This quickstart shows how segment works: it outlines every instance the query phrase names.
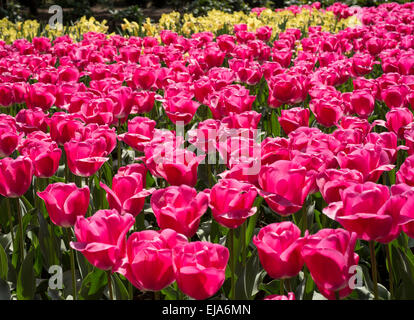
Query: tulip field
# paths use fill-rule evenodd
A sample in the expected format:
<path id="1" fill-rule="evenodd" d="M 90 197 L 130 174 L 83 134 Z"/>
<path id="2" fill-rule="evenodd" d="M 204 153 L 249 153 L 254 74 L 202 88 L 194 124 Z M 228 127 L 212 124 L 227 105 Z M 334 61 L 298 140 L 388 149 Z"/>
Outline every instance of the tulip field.
<path id="1" fill-rule="evenodd" d="M 43 26 L 34 19 L 19 23 L 0 19 L 0 300 L 391 300 L 414 299 L 414 3 L 387 3 L 371 7 L 351 7 L 338 2 L 324 9 L 318 1 L 311 5 L 254 9 L 248 14 L 241 12 L 227 13 L 215 10 L 202 17 L 175 12 L 164 14 L 156 24 L 148 18 L 141 23 L 126 20 L 111 34 L 105 22 L 83 18 L 69 26 Z"/>

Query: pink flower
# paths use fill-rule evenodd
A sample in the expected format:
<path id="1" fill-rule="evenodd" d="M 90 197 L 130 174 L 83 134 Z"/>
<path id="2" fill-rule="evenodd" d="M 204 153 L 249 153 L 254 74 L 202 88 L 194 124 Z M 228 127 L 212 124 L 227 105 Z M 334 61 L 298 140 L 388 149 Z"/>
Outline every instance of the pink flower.
<path id="1" fill-rule="evenodd" d="M 159 164 L 160 174 L 169 184 L 174 185 L 178 185 L 185 184 L 192 187 L 196 185 L 197 181 L 197 172 L 199 164 L 205 159 L 205 155 L 200 156 L 196 156 L 193 152 L 187 150 L 181 149 L 177 149 L 170 151 L 173 153 L 173 157 L 168 157 Z"/>
<path id="2" fill-rule="evenodd" d="M 281 279 L 290 278 L 297 275 L 302 268 L 304 263 L 301 255 L 301 251 L 303 244 L 303 238 L 300 238 L 301 231 L 297 226 L 290 222 L 283 222 L 279 223 L 273 223 L 264 227 L 260 230 L 258 235 L 253 237 L 253 242 L 257 247 L 261 264 L 270 277 L 276 279 Z"/>
<path id="3" fill-rule="evenodd" d="M 42 178 L 48 178 L 53 176 L 57 172 L 62 151 L 55 142 L 48 142 L 36 139 L 28 138 L 22 144 L 19 148 L 19 152 L 24 156 L 28 156 L 32 161 L 34 168 L 34 176 Z"/>
<path id="4" fill-rule="evenodd" d="M 397 227 L 400 223 L 399 210 L 394 210 L 397 204 L 396 202 L 397 198 L 391 197 L 387 186 L 382 185 L 371 182 L 366 182 L 363 184 L 355 184 L 345 189 L 341 193 L 341 201 L 332 203 L 328 207 L 323 210 L 324 214 L 337 221 L 346 229 L 351 232 L 355 232 L 358 238 L 367 241 L 373 241 L 388 242 L 389 236 L 399 229 Z"/>
<path id="5" fill-rule="evenodd" d="M 173 249 L 173 265 L 176 276 L 177 283 L 180 290 L 187 295 L 195 299 L 200 300 L 206 299 L 214 295 L 220 288 L 223 284 L 225 279 L 225 271 L 229 256 L 229 252 L 227 248 L 221 245 L 207 242 L 201 242 L 197 241 L 182 246 L 178 246 Z"/>
<path id="6" fill-rule="evenodd" d="M 214 185 L 210 192 L 210 209 L 211 207 L 213 217 L 222 225 L 228 228 L 236 228 L 243 224 L 247 218 L 255 214 L 257 209 L 256 207 L 252 207 L 254 203 L 257 193 L 256 189 L 251 185 L 247 183 L 244 183 L 234 179 L 221 179 L 218 183 Z"/>
<path id="7" fill-rule="evenodd" d="M 319 174 L 316 181 L 319 189 L 324 199 L 327 203 L 336 202 L 341 200 L 341 191 L 354 184 L 361 183 L 363 182 L 363 177 L 361 173 L 356 170 L 344 169 L 328 169 Z"/>
<path id="8" fill-rule="evenodd" d="M 114 176 L 112 182 L 112 189 L 111 189 L 100 181 L 100 185 L 107 193 L 107 200 L 111 209 L 116 209 L 119 213 L 123 215 L 127 213 L 131 214 L 135 217 L 142 211 L 145 202 L 145 198 L 151 194 L 156 189 L 150 189 L 148 190 L 144 189 L 144 174 L 135 172 L 126 175 L 124 171 L 123 174 Z"/>
<path id="9" fill-rule="evenodd" d="M 88 177 L 96 173 L 107 160 L 106 155 L 106 142 L 105 138 L 101 137 L 102 138 L 88 139 L 80 142 L 72 140 L 69 142 L 65 143 L 64 148 L 66 153 L 67 159 L 67 163 L 71 172 L 78 176 Z"/>
<path id="10" fill-rule="evenodd" d="M 280 160 L 270 164 L 272 165 L 263 166 L 259 174 L 260 195 L 264 198 L 271 209 L 282 216 L 287 216 L 300 210 L 305 200 L 313 185 L 313 181 L 312 177 L 308 176 L 306 168 L 294 162 L 286 160 Z"/>
<path id="11" fill-rule="evenodd" d="M 269 88 L 269 102 L 270 106 L 276 108 L 284 104 L 295 104 L 300 102 L 304 100 L 307 94 L 302 80 L 298 76 L 284 73 L 273 76 L 268 82 Z"/>
<path id="12" fill-rule="evenodd" d="M 121 215 L 115 210 L 100 210 L 92 216 L 87 218 L 78 215 L 75 225 L 75 234 L 78 242 L 70 242 L 72 248 L 82 253 L 91 264 L 99 269 L 116 271 L 121 262 L 121 258 L 125 256 L 126 242 L 126 237 L 127 233 L 136 220 L 129 214 Z"/>
<path id="13" fill-rule="evenodd" d="M 343 111 L 343 105 L 339 99 L 332 98 L 330 99 L 315 99 L 311 100 L 310 105 L 309 103 L 310 108 L 314 114 L 318 123 L 326 127 L 330 127 L 338 124 L 338 123 L 343 116 L 344 112 Z"/>
<path id="14" fill-rule="evenodd" d="M 21 138 L 21 137 L 16 131 L 16 129 L 14 125 L 15 124 L 11 125 L 9 123 L 3 122 L 4 123 L 0 123 L 0 158 L 10 156 L 16 149 L 18 145 Z"/>
<path id="15" fill-rule="evenodd" d="M 151 199 L 151 205 L 158 224 L 161 229 L 172 229 L 190 238 L 195 235 L 199 225 L 201 217 L 207 210 L 209 200 L 207 195 L 203 192 L 197 193 L 195 189 L 185 185 L 178 186 L 173 186 L 158 190 L 153 193 Z"/>
<path id="16" fill-rule="evenodd" d="M 164 105 L 165 111 L 168 117 L 173 123 L 182 122 L 184 125 L 189 123 L 193 118 L 197 110 L 200 105 L 199 103 L 190 99 L 180 96 L 176 96 L 167 100 L 167 101 Z"/>
<path id="17" fill-rule="evenodd" d="M 154 131 L 155 125 L 156 127 L 156 122 L 148 118 L 144 117 L 134 117 L 133 119 L 128 121 L 128 132 L 118 136 L 119 140 L 124 142 L 130 146 L 135 150 L 143 152 L 145 144 L 150 141 L 153 137 Z"/>
<path id="18" fill-rule="evenodd" d="M 309 109 L 305 109 L 300 107 L 290 108 L 292 109 L 281 110 L 281 115 L 278 119 L 280 125 L 286 134 L 288 134 L 293 131 L 302 126 L 309 127 L 309 121 L 310 113 Z"/>
<path id="19" fill-rule="evenodd" d="M 0 194 L 8 198 L 16 198 L 21 196 L 25 194 L 28 190 L 31 185 L 32 181 L 33 173 L 33 167 L 32 162 L 29 157 L 25 157 L 20 156 L 15 159 L 9 158 L 5 158 L 0 160 Z"/>
<path id="20" fill-rule="evenodd" d="M 338 153 L 337 160 L 341 169 L 352 169 L 357 170 L 362 173 L 365 181 L 369 181 L 376 182 L 384 171 L 388 171 L 393 169 L 394 165 L 389 164 L 388 158 L 383 156 L 382 152 L 382 148 L 378 145 L 367 144 L 360 146 L 351 146 L 347 152 L 342 151 Z"/>
<path id="21" fill-rule="evenodd" d="M 187 240 L 184 236 L 170 229 L 159 231 L 147 230 L 133 233 L 127 240 L 127 246 L 124 266 L 117 271 L 122 274 L 136 287 L 140 290 L 144 290 L 159 291 L 171 284 L 176 278 L 173 267 L 172 254 L 172 250 L 186 244 Z"/>
<path id="22" fill-rule="evenodd" d="M 350 97 L 350 101 L 352 108 L 353 111 L 361 117 L 363 118 L 367 118 L 374 110 L 375 104 L 375 97 L 367 90 L 354 90 L 351 95 Z"/>
<path id="23" fill-rule="evenodd" d="M 414 165 L 414 155 L 410 155 L 412 156 L 407 157 L 396 174 L 396 179 L 397 183 L 404 183 L 410 186 L 414 186 L 414 169 L 413 171 Z"/>
<path id="24" fill-rule="evenodd" d="M 339 292 L 339 297 L 343 298 L 349 295 L 352 291 L 348 284 L 349 280 L 352 275 L 350 272 L 350 267 L 358 265 L 359 257 L 354 251 L 357 238 L 356 234 L 342 229 L 323 229 L 314 235 L 308 236 L 301 252 L 306 265 L 311 273 L 312 278 L 315 282 L 320 292 L 329 299 L 335 299 L 335 292 Z"/>
<path id="25" fill-rule="evenodd" d="M 55 183 L 47 186 L 45 190 L 41 192 L 37 192 L 37 195 L 45 201 L 46 209 L 52 222 L 57 225 L 63 227 L 69 227 L 74 226 L 78 216 L 84 216 L 88 210 L 90 197 L 90 192 L 88 187 L 79 188 L 73 183 L 66 184 L 62 183 Z"/>

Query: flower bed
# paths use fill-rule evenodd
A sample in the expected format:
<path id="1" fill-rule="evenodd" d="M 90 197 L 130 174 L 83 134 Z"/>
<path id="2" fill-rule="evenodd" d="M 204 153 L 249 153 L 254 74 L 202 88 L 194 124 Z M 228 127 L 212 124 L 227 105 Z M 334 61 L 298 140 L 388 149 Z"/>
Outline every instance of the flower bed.
<path id="1" fill-rule="evenodd" d="M 325 10 L 307 6 L 274 11 L 256 7 L 251 14 L 211 12 L 206 17 L 172 14 L 163 16 L 158 24 L 147 23 L 142 27 L 127 21 L 122 28 L 125 34 L 106 34 L 105 23 L 85 19 L 61 31 L 44 29 L 32 21 L 21 25 L 2 20 L 0 50 L 0 280 L 2 297 L 17 299 L 191 299 L 413 299 L 414 175 L 414 4 L 386 4 L 369 8 L 350 8 L 338 2 Z"/>

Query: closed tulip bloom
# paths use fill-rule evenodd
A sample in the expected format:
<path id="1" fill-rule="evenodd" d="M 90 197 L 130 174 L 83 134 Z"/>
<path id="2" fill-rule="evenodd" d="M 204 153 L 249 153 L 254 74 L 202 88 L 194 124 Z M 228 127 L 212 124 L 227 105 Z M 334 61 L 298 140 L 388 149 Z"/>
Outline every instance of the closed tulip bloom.
<path id="1" fill-rule="evenodd" d="M 351 276 L 350 267 L 358 265 L 359 257 L 354 251 L 357 238 L 356 234 L 347 231 L 343 229 L 322 229 L 317 233 L 308 237 L 307 238 L 301 253 L 308 269 L 320 292 L 328 299 L 335 299 L 335 292 L 339 292 L 339 297 L 343 298 L 349 295 L 352 291 L 348 284 Z"/>
<path id="2" fill-rule="evenodd" d="M 181 149 L 175 149 L 173 152 L 173 159 L 169 159 L 169 157 L 159 164 L 161 176 L 171 185 L 180 185 L 185 184 L 192 187 L 196 185 L 197 181 L 197 172 L 199 164 L 205 159 L 205 155 L 197 156 L 192 152 L 187 150 Z"/>
<path id="3" fill-rule="evenodd" d="M 400 223 L 399 211 L 393 210 L 393 206 L 397 206 L 398 199 L 395 198 L 391 199 L 389 190 L 387 186 L 382 185 L 371 182 L 367 182 L 363 184 L 356 184 L 349 187 L 342 191 L 341 196 L 341 201 L 332 203 L 322 211 L 325 214 L 337 221 L 346 229 L 351 232 L 355 232 L 358 238 L 367 241 L 381 241 L 386 242 L 387 237 L 394 231 L 393 228 Z"/>
<path id="4" fill-rule="evenodd" d="M 119 140 L 123 141 L 134 149 L 143 152 L 145 143 L 149 142 L 153 137 L 154 131 L 155 125 L 156 127 L 156 122 L 148 118 L 142 117 L 136 117 L 129 121 L 128 122 L 128 132 L 118 136 Z"/>
<path id="5" fill-rule="evenodd" d="M 161 229 L 172 229 L 190 238 L 194 236 L 199 226 L 200 220 L 202 216 L 207 210 L 209 200 L 207 195 L 203 192 L 197 193 L 195 189 L 185 185 L 178 186 L 173 186 L 155 191 L 152 195 L 151 200 L 151 205 L 158 224 Z"/>
<path id="6" fill-rule="evenodd" d="M 336 202 L 341 200 L 341 191 L 354 184 L 361 183 L 363 182 L 363 177 L 361 173 L 356 170 L 344 169 L 327 169 L 319 174 L 316 180 L 317 185 L 324 199 L 327 203 Z"/>
<path id="7" fill-rule="evenodd" d="M 45 111 L 51 108 L 54 104 L 56 100 L 55 91 L 56 89 L 54 85 L 48 85 L 40 83 L 36 83 L 28 87 L 26 103 L 28 108 L 32 109 L 38 107 Z"/>
<path id="8" fill-rule="evenodd" d="M 176 96 L 167 100 L 167 101 L 164 105 L 165 111 L 168 117 L 173 123 L 182 122 L 187 125 L 193 118 L 197 110 L 200 105 L 199 103 L 193 100 L 184 97 Z"/>
<path id="9" fill-rule="evenodd" d="M 268 225 L 260 230 L 258 235 L 253 237 L 253 242 L 258 249 L 259 257 L 261 264 L 270 277 L 276 279 L 283 279 L 292 277 L 297 275 L 302 268 L 304 263 L 301 255 L 301 251 L 304 239 L 300 237 L 301 233 L 300 229 L 297 226 L 290 222 L 282 222 Z"/>
<path id="10" fill-rule="evenodd" d="M 43 192 L 37 192 L 37 194 L 45 203 L 46 209 L 52 222 L 56 225 L 63 227 L 70 227 L 75 225 L 78 216 L 84 216 L 88 210 L 90 197 L 90 192 L 88 186 L 79 189 L 74 183 L 65 184 L 63 183 L 55 183 L 49 185 Z"/>
<path id="11" fill-rule="evenodd" d="M 336 158 L 341 169 L 351 169 L 356 170 L 362 173 L 365 181 L 369 181 L 376 182 L 384 171 L 389 171 L 393 169 L 394 165 L 389 164 L 389 158 L 383 155 L 381 146 L 377 145 L 369 144 L 359 146 L 351 146 L 347 152 L 340 151 Z"/>
<path id="12" fill-rule="evenodd" d="M 96 139 L 89 139 L 80 142 L 72 140 L 69 142 L 65 143 L 64 147 L 67 157 L 67 161 L 70 171 L 77 176 L 88 177 L 96 173 L 101 167 L 108 159 L 107 157 L 103 157 L 106 155 L 106 142 L 105 138 L 101 137 Z"/>
<path id="13" fill-rule="evenodd" d="M 386 126 L 388 130 L 393 132 L 397 134 L 400 138 L 402 138 L 404 134 L 404 127 L 413 122 L 414 118 L 412 111 L 407 108 L 395 108 L 391 110 L 386 114 Z"/>
<path id="14" fill-rule="evenodd" d="M 328 100 L 326 99 L 314 99 L 309 103 L 310 108 L 314 114 L 318 123 L 322 124 L 323 126 L 330 127 L 338 124 L 338 123 L 343 116 L 344 112 L 343 111 L 343 106 L 340 100 L 336 99 L 337 98 L 333 98 Z"/>
<path id="15" fill-rule="evenodd" d="M 221 245 L 205 242 L 197 241 L 173 249 L 173 265 L 176 276 L 176 280 L 179 288 L 182 292 L 192 298 L 199 300 L 207 299 L 212 296 L 220 289 L 224 282 L 225 278 L 225 271 L 229 257 L 229 252 L 227 248 Z"/>
<path id="16" fill-rule="evenodd" d="M 20 156 L 15 159 L 9 158 L 5 158 L 0 160 L 0 194 L 5 197 L 10 198 L 16 198 L 21 196 L 25 194 L 28 190 L 31 185 L 33 176 L 33 165 L 31 160 L 27 157 Z"/>
<path id="17" fill-rule="evenodd" d="M 375 104 L 375 97 L 367 90 L 356 90 L 354 91 L 353 91 L 350 97 L 350 101 L 352 108 L 353 111 L 361 117 L 363 118 L 367 118 L 374 110 Z"/>
<path id="18" fill-rule="evenodd" d="M 410 186 L 414 186 L 414 155 L 410 155 L 412 156 L 407 157 L 401 166 L 399 170 L 396 175 L 396 182 L 399 183 L 404 183 Z"/>
<path id="19" fill-rule="evenodd" d="M 57 142 L 61 147 L 67 142 L 74 138 L 82 131 L 84 126 L 83 122 L 82 122 L 77 119 L 75 119 L 74 115 L 68 114 L 61 112 L 56 112 L 51 118 L 46 120 L 50 128 L 50 134 L 53 140 Z"/>
<path id="20" fill-rule="evenodd" d="M 170 229 L 159 231 L 147 230 L 133 233 L 127 240 L 126 263 L 118 272 L 122 274 L 137 288 L 141 290 L 160 291 L 172 283 L 176 279 L 173 267 L 172 254 L 172 250 L 187 243 L 186 237 Z"/>
<path id="21" fill-rule="evenodd" d="M 19 148 L 19 152 L 23 155 L 31 158 L 34 168 L 34 176 L 42 178 L 48 178 L 53 176 L 56 172 L 58 170 L 60 158 L 62 153 L 62 150 L 58 148 L 57 144 L 54 142 L 48 142 L 40 140 L 27 138 L 22 144 Z"/>
<path id="22" fill-rule="evenodd" d="M 215 185 L 214 185 L 210 192 L 210 206 L 214 219 L 223 226 L 234 229 L 238 227 L 245 222 L 246 219 L 256 213 L 257 209 L 256 207 L 252 207 L 257 194 L 256 188 L 255 188 L 250 184 L 241 182 L 234 179 L 222 179 Z"/>
<path id="23" fill-rule="evenodd" d="M 135 218 L 142 210 L 145 203 L 145 198 L 151 194 L 156 189 L 150 189 L 148 190 L 144 189 L 144 176 L 138 173 L 133 173 L 128 175 L 115 175 L 112 181 L 112 189 L 111 189 L 100 181 L 100 185 L 107 193 L 107 200 L 111 209 L 116 209 L 120 214 L 124 214 L 128 213 L 133 215 Z"/>
<path id="24" fill-rule="evenodd" d="M 313 186 L 313 178 L 307 175 L 307 169 L 296 163 L 286 160 L 280 160 L 270 164 L 272 165 L 263 166 L 259 174 L 259 184 L 261 188 L 260 194 L 265 200 L 273 211 L 283 216 L 287 216 L 300 210 L 308 194 Z"/>
<path id="25" fill-rule="evenodd" d="M 285 110 L 281 110 L 281 115 L 278 119 L 280 125 L 286 134 L 288 134 L 298 128 L 303 126 L 308 127 L 309 125 L 309 121 L 310 113 L 309 109 L 299 107 L 295 107 L 297 108 L 293 108 Z"/>
<path id="26" fill-rule="evenodd" d="M 47 116 L 40 108 L 35 108 L 33 109 L 22 109 L 17 113 L 16 118 L 16 125 L 19 131 L 28 134 L 32 132 L 40 130 L 41 131 L 46 132 L 48 127 L 46 120 Z"/>
<path id="27" fill-rule="evenodd" d="M 16 149 L 18 145 L 21 138 L 21 137 L 17 132 L 15 127 L 7 123 L 0 123 L 0 158 L 10 156 Z"/>
<path id="28" fill-rule="evenodd" d="M 125 256 L 126 242 L 126 236 L 129 230 L 133 225 L 135 220 L 131 214 L 120 215 L 116 210 L 99 210 L 93 216 L 86 218 L 82 216 L 78 216 L 75 225 L 75 233 L 77 242 L 70 242 L 72 248 L 82 253 L 89 262 L 94 266 L 103 270 L 115 270 L 121 265 L 121 259 Z"/>

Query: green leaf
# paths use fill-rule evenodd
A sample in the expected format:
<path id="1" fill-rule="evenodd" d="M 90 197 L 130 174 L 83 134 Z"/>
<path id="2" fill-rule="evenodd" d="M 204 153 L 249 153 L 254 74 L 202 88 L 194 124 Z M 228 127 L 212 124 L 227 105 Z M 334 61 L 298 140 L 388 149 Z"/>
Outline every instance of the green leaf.
<path id="1" fill-rule="evenodd" d="M 280 290 L 280 280 L 277 280 L 275 279 L 266 284 L 262 283 L 259 287 L 259 289 L 264 291 L 268 294 L 270 295 L 275 294 L 279 294 Z"/>
<path id="2" fill-rule="evenodd" d="M 115 293 L 116 300 L 129 300 L 129 296 L 128 291 L 125 286 L 124 284 L 118 275 L 118 274 L 115 273 L 112 275 L 113 281 L 114 279 L 113 284 L 115 289 L 114 293 Z"/>
<path id="3" fill-rule="evenodd" d="M 0 280 L 0 300 L 10 300 L 11 298 L 11 293 L 9 285 L 5 280 L 1 279 Z"/>
<path id="4" fill-rule="evenodd" d="M 23 262 L 18 275 L 16 290 L 17 294 L 17 298 L 20 300 L 29 300 L 34 298 L 35 290 L 36 292 L 35 278 L 33 264 L 34 251 L 30 250 Z"/>
<path id="5" fill-rule="evenodd" d="M 102 297 L 104 291 L 108 283 L 107 276 L 106 272 L 98 268 L 94 268 L 94 270 L 88 274 L 82 282 L 79 298 L 87 300 L 97 300 Z"/>
<path id="6" fill-rule="evenodd" d="M 0 246 L 0 279 L 7 281 L 8 271 L 8 258 L 6 253 L 2 246 Z"/>
<path id="7" fill-rule="evenodd" d="M 260 262 L 256 249 L 251 257 L 247 260 L 246 265 L 242 270 L 242 272 L 238 279 L 236 283 L 236 299 L 249 300 L 253 299 L 258 292 L 260 283 L 262 283 L 264 277 L 266 273 L 262 268 Z"/>

